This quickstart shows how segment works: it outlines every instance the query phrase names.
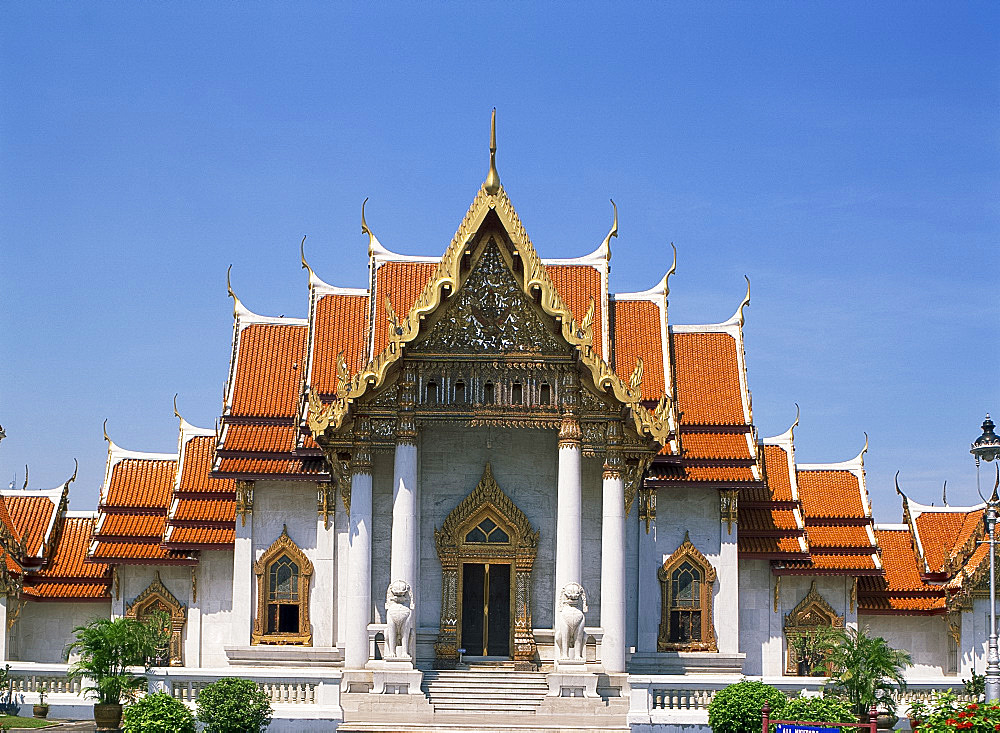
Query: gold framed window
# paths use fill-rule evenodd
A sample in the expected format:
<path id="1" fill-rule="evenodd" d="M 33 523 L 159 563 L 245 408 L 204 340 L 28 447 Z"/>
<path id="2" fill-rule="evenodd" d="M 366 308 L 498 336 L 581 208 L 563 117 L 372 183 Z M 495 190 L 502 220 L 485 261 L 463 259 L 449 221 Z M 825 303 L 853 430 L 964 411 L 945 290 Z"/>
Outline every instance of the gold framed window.
<path id="1" fill-rule="evenodd" d="M 252 644 L 270 644 L 311 645 L 312 638 L 309 617 L 309 582 L 313 572 L 312 563 L 288 536 L 286 527 L 282 533 L 257 562 L 254 569 L 257 580 L 257 611 L 251 639 Z"/>
<path id="2" fill-rule="evenodd" d="M 684 541 L 671 557 L 667 559 L 657 572 L 661 587 L 661 616 L 657 644 L 658 651 L 717 651 L 717 645 L 712 617 L 712 594 L 716 573 L 715 569 L 703 554 L 699 552 L 685 535 Z"/>

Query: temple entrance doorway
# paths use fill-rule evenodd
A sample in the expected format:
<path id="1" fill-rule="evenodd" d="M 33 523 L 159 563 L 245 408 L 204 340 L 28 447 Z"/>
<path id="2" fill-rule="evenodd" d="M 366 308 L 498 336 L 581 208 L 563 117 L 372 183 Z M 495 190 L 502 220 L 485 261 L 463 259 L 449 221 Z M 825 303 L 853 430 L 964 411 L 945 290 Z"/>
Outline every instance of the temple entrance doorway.
<path id="1" fill-rule="evenodd" d="M 471 657 L 510 658 L 512 641 L 511 615 L 511 563 L 484 562 L 464 562 L 462 566 L 461 646 L 465 649 L 465 655 Z"/>

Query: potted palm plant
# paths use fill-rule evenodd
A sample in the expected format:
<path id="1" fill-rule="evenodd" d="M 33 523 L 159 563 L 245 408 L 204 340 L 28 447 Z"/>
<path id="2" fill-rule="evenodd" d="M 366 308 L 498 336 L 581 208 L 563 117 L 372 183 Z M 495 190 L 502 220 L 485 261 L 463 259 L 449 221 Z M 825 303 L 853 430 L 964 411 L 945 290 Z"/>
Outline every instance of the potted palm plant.
<path id="1" fill-rule="evenodd" d="M 855 713 L 864 723 L 873 704 L 879 712 L 878 728 L 892 728 L 896 722 L 896 697 L 906 689 L 903 671 L 912 661 L 909 652 L 892 648 L 882 637 L 870 636 L 867 627 L 860 630 L 848 629 L 839 633 L 840 638 L 826 658 L 831 670 L 830 685 L 848 701 Z"/>
<path id="2" fill-rule="evenodd" d="M 42 719 L 46 718 L 49 712 L 49 706 L 46 702 L 46 700 L 48 689 L 44 683 L 38 686 L 39 703 L 32 706 L 33 717 Z"/>
<path id="3" fill-rule="evenodd" d="M 145 675 L 151 664 L 159 655 L 168 637 L 169 630 L 163 619 L 157 617 L 147 621 L 125 618 L 114 619 L 96 618 L 74 629 L 75 640 L 66 648 L 67 659 L 72 653 L 79 656 L 67 672 L 70 679 L 85 679 L 92 683 L 83 691 L 95 699 L 94 718 L 98 730 L 117 730 L 120 725 L 123 701 L 132 701 L 147 684 Z M 142 667 L 142 673 L 136 673 L 135 667 Z"/>

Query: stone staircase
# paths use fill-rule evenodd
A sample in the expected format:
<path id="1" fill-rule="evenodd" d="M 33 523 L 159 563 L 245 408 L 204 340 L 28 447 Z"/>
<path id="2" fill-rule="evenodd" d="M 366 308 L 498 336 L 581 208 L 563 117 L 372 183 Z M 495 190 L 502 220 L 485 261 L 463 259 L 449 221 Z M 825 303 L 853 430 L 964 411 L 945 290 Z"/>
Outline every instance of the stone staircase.
<path id="1" fill-rule="evenodd" d="M 544 700 L 548 690 L 545 673 L 519 671 L 500 667 L 460 670 L 437 670 L 424 672 L 422 687 L 436 713 L 475 714 L 494 714 L 501 713 L 521 715 L 534 715 Z"/>

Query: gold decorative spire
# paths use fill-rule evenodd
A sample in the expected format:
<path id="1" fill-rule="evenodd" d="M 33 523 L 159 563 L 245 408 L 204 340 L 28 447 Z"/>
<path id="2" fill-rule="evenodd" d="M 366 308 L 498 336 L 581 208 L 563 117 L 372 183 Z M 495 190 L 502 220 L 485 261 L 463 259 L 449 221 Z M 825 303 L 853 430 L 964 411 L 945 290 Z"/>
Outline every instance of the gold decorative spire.
<path id="1" fill-rule="evenodd" d="M 611 228 L 606 236 L 602 246 L 604 250 L 607 261 L 610 262 L 611 254 L 610 241 L 612 237 L 617 238 L 618 236 L 618 216 L 617 207 L 613 199 L 610 199 L 613 207 L 613 223 Z"/>
<path id="2" fill-rule="evenodd" d="M 234 317 L 238 316 L 242 304 L 232 289 L 230 275 L 232 267 L 231 263 L 227 269 L 227 293 L 229 297 L 233 298 L 234 304 Z"/>
<path id="3" fill-rule="evenodd" d="M 672 265 L 663 278 L 663 287 L 665 295 L 669 294 L 669 280 L 670 276 L 676 274 L 677 258 L 677 249 L 673 242 L 669 242 L 673 252 L 673 256 Z"/>
<path id="4" fill-rule="evenodd" d="M 484 186 L 487 193 L 491 195 L 496 195 L 500 189 L 500 179 L 496 167 L 496 108 L 494 107 L 492 112 L 491 125 L 490 150 L 490 168 Z"/>
<path id="5" fill-rule="evenodd" d="M 307 262 L 304 253 L 304 244 L 306 240 L 306 235 L 304 235 L 302 239 L 300 244 L 300 248 L 301 264 L 302 268 L 307 270 L 309 274 L 310 282 L 311 283 L 314 273 L 312 269 Z"/>
<path id="6" fill-rule="evenodd" d="M 745 307 L 749 306 L 750 302 L 750 281 L 749 277 L 745 275 L 747 286 L 745 296 L 739 307 L 737 314 L 738 322 L 741 327 L 743 326 L 745 321 L 743 311 Z M 867 443 L 867 436 L 866 438 L 866 445 Z"/>

